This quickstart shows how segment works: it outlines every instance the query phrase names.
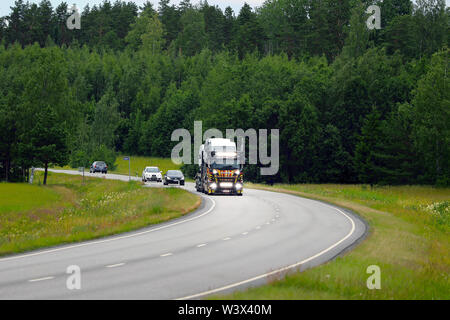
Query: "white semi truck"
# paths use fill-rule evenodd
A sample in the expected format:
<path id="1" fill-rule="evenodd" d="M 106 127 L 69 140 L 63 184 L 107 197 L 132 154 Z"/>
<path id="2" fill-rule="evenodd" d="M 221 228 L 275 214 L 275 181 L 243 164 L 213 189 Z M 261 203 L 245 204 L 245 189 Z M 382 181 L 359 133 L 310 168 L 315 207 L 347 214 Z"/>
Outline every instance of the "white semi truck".
<path id="1" fill-rule="evenodd" d="M 228 194 L 243 195 L 243 162 L 236 148 L 236 143 L 228 139 L 216 138 L 206 139 L 205 144 L 201 145 L 199 150 L 198 159 L 199 169 L 196 176 L 196 190 L 208 194 Z"/>

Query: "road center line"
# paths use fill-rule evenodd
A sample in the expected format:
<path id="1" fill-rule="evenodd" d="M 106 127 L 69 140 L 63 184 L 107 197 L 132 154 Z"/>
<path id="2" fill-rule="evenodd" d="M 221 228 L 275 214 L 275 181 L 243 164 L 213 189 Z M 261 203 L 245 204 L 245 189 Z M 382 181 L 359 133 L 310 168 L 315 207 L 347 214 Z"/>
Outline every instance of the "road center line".
<path id="1" fill-rule="evenodd" d="M 351 236 L 354 232 L 356 228 L 355 223 L 351 217 L 341 210 L 328 204 L 324 204 L 324 205 L 337 211 L 349 220 L 351 224 L 351 229 L 348 234 L 338 241 L 327 248 L 318 253 L 303 260 L 288 266 L 266 273 L 238 282 L 227 285 L 221 287 L 196 294 L 191 295 L 176 299 L 177 300 L 186 300 L 193 299 L 237 287 L 244 284 L 248 283 L 277 274 L 287 271 L 291 269 L 296 268 L 328 252 L 343 242 Z"/>
<path id="2" fill-rule="evenodd" d="M 161 257 L 165 257 L 173 255 L 173 253 L 168 253 L 160 255 Z"/>
<path id="3" fill-rule="evenodd" d="M 45 277 L 36 279 L 28 280 L 30 282 L 35 282 L 49 280 L 54 279 L 54 277 L 52 276 L 48 276 L 50 277 Z"/>
<path id="4" fill-rule="evenodd" d="M 200 244 L 196 246 L 199 248 L 207 245 L 205 244 Z"/>
<path id="5" fill-rule="evenodd" d="M 231 239 L 230 237 L 227 237 L 221 240 L 226 241 L 227 241 Z"/>
<path id="6" fill-rule="evenodd" d="M 122 266 L 126 264 L 124 263 L 120 263 L 111 265 L 104 266 L 107 268 L 112 268 Z"/>

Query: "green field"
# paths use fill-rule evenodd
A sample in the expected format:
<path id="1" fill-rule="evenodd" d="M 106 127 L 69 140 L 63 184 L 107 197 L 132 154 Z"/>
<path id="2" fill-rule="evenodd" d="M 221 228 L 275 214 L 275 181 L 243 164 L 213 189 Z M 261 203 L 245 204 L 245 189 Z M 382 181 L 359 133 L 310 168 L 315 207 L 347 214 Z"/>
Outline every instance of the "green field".
<path id="1" fill-rule="evenodd" d="M 20 184 L 0 183 L 0 216 L 8 213 L 24 211 L 43 207 L 50 206 L 56 202 L 59 202 L 61 198 L 61 194 L 56 190 L 48 188 L 42 188 L 36 185 Z"/>
<path id="2" fill-rule="evenodd" d="M 285 192 L 309 198 L 327 201 L 352 210 L 362 216 L 370 224 L 370 233 L 367 239 L 350 252 L 326 264 L 300 273 L 296 272 L 270 279 L 266 285 L 212 298 L 239 299 L 450 299 L 450 188 L 443 189 L 424 186 L 370 187 L 358 185 L 278 185 L 271 187 L 247 184 L 247 187 Z M 365 271 L 369 265 L 378 265 L 381 270 L 381 290 L 369 290 L 365 284 L 369 275 Z"/>
<path id="3" fill-rule="evenodd" d="M 38 248 L 91 239 L 103 236 L 124 232 L 173 219 L 192 211 L 200 205 L 200 197 L 178 188 L 142 188 L 139 182 L 126 182 L 93 178 L 87 178 L 82 184 L 82 177 L 49 172 L 48 186 L 38 185 L 42 178 L 43 172 L 37 172 L 34 181 L 34 185 L 15 183 L 0 183 L 0 255 L 21 252 Z"/>
<path id="4" fill-rule="evenodd" d="M 139 156 L 131 156 L 130 158 L 131 176 L 141 176 L 143 171 L 146 166 L 157 166 L 164 173 L 168 170 L 179 170 L 180 166 L 173 163 L 170 158 L 145 157 Z M 117 157 L 115 164 L 116 164 L 116 169 L 110 172 L 128 175 L 129 171 L 129 165 L 128 161 L 122 159 L 125 157 L 122 155 Z"/>
<path id="5" fill-rule="evenodd" d="M 130 173 L 132 176 L 136 176 L 140 177 L 145 167 L 150 166 L 157 166 L 164 173 L 168 170 L 180 170 L 181 165 L 174 164 L 170 158 L 147 157 L 141 156 L 131 156 L 130 169 Z M 109 170 L 108 172 L 112 173 L 128 175 L 129 173 L 129 162 L 123 159 L 126 155 L 118 155 L 115 162 L 115 170 Z M 54 169 L 74 170 L 68 165 L 63 167 L 57 166 L 53 166 Z M 90 168 L 86 168 L 87 171 Z"/>

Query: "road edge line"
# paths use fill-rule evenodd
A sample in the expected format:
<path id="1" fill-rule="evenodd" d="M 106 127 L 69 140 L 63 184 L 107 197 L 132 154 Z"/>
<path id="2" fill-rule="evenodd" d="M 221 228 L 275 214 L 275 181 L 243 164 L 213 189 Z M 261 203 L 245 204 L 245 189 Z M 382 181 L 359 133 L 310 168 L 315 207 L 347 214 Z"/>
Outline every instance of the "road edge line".
<path id="1" fill-rule="evenodd" d="M 349 233 L 343 238 L 329 247 L 312 256 L 300 261 L 285 267 L 280 268 L 276 270 L 266 273 L 244 280 L 214 289 L 191 295 L 175 299 L 176 300 L 190 300 L 209 295 L 233 288 L 256 281 L 282 272 L 285 272 L 298 267 L 319 257 L 333 249 L 340 244 L 349 238 L 354 232 L 356 228 L 354 220 L 348 215 L 340 209 L 329 204 L 323 202 L 321 203 L 336 210 L 346 217 L 351 223 L 352 227 Z M 359 238 L 350 244 L 350 246 L 356 242 L 361 238 Z M 364 231 L 362 238 L 366 233 Z M 345 251 L 347 247 L 342 250 Z M 330 259 L 331 261 L 335 256 Z M 365 227 L 366 231 L 367 231 L 366 225 Z"/>

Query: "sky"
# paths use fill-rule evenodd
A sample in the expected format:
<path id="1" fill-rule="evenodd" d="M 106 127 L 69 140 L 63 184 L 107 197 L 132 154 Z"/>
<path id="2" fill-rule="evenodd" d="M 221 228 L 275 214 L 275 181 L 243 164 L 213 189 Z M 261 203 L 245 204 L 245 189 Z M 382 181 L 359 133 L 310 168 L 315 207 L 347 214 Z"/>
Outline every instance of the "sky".
<path id="1" fill-rule="evenodd" d="M 265 0 L 208 0 L 209 5 L 217 5 L 223 10 L 228 6 L 232 7 L 237 16 L 238 12 L 239 14 L 240 9 L 246 1 L 251 7 L 261 6 Z M 81 12 L 87 3 L 92 6 L 95 4 L 100 4 L 104 0 L 65 0 L 67 1 L 59 0 L 50 0 L 54 8 L 58 6 L 62 2 L 67 2 L 69 6 L 75 3 Z M 10 7 L 14 5 L 15 0 L 0 0 L 0 17 L 8 15 L 10 12 Z M 147 0 L 125 0 L 126 2 L 131 1 L 135 2 L 139 6 L 143 4 Z M 154 5 L 157 9 L 159 0 L 150 0 Z M 171 0 L 170 4 L 177 4 L 182 0 Z M 41 0 L 27 0 L 31 3 L 39 3 Z M 191 3 L 195 4 L 199 2 L 198 0 L 191 0 Z M 446 5 L 449 6 L 450 4 L 450 0 L 446 0 Z M 112 3 L 116 0 L 110 0 Z"/>
<path id="2" fill-rule="evenodd" d="M 264 0 L 208 0 L 209 5 L 217 5 L 223 10 L 228 6 L 232 7 L 236 14 L 237 15 L 245 2 L 254 8 L 256 6 L 261 6 Z M 76 4 L 78 8 L 82 10 L 88 3 L 91 7 L 95 4 L 99 4 L 103 2 L 103 0 L 50 0 L 54 8 L 58 6 L 62 2 L 66 2 L 71 6 L 72 4 Z M 10 7 L 14 5 L 15 0 L 0 0 L 0 17 L 8 15 L 10 12 Z M 143 4 L 147 0 L 123 0 L 126 2 L 130 1 L 135 2 L 139 6 Z M 159 0 L 149 0 L 154 4 L 154 8 L 157 8 Z M 170 3 L 176 5 L 182 0 L 171 0 Z M 27 0 L 31 3 L 39 3 L 41 0 Z M 196 4 L 200 1 L 198 0 L 191 0 L 191 3 Z M 115 0 L 110 0 L 111 4 L 115 2 Z"/>

